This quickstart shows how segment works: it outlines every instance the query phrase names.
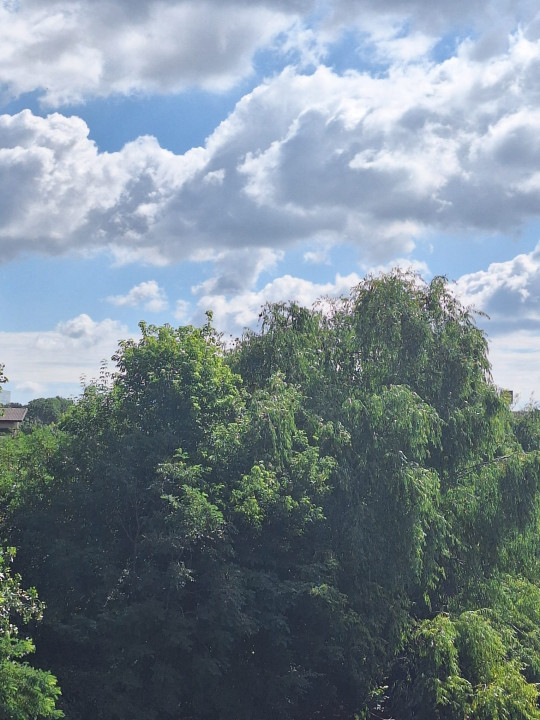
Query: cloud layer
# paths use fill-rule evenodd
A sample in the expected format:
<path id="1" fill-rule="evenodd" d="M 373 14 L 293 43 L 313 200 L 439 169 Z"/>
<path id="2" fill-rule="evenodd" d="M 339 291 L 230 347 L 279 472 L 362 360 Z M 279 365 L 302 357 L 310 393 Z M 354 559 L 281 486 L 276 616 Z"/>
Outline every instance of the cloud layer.
<path id="1" fill-rule="evenodd" d="M 38 332 L 22 332 L 14 333 L 0 332 L 0 343 L 2 347 L 2 361 L 6 367 L 6 372 L 13 390 L 13 400 L 19 402 L 26 399 L 27 393 L 31 396 L 44 395 L 48 396 L 58 394 L 69 397 L 84 382 L 89 382 L 98 375 L 100 364 L 104 361 L 108 361 L 117 347 L 119 339 L 129 336 L 127 328 L 116 321 L 107 319 L 100 322 L 92 320 L 88 315 L 83 314 L 57 325 L 53 330 Z"/>
<path id="2" fill-rule="evenodd" d="M 540 14 L 533 0 L 488 0 L 484 3 L 438 0 L 252 0 L 52 0 L 45 9 L 41 0 L 0 0 L 0 90 L 4 100 L 35 92 L 49 115 L 44 118 L 29 111 L 0 115 L 0 261 L 4 263 L 29 255 L 84 257 L 107 253 L 114 265 L 173 265 L 186 260 L 211 266 L 204 278 L 193 282 L 191 302 L 171 296 L 177 320 L 184 322 L 211 306 L 218 321 L 232 330 L 254 321 L 262 301 L 293 297 L 308 304 L 319 295 L 346 291 L 359 277 L 353 273 L 320 283 L 295 277 L 281 266 L 292 249 L 308 263 L 328 262 L 336 245 L 353 247 L 359 268 L 388 267 L 415 257 L 415 249 L 464 232 L 483 239 L 518 234 L 540 217 Z M 65 114 L 65 106 L 99 98 L 177 93 L 194 87 L 215 93 L 237 88 L 239 103 L 203 144 L 180 156 L 162 148 L 154 137 L 143 136 L 114 153 L 100 152 L 82 118 Z M 506 374 L 500 383 L 511 387 L 526 382 L 516 368 L 526 368 L 540 329 L 540 252 L 539 248 L 460 279 L 458 293 L 491 315 L 492 354 Z M 46 333 L 4 337 L 8 364 L 12 347 L 25 356 L 39 346 L 45 367 L 62 353 L 69 358 L 59 372 L 80 374 L 83 349 L 89 363 L 126 329 L 109 319 L 104 326 L 83 314 Z M 135 279 L 128 292 L 107 297 L 119 312 L 135 306 L 161 313 L 169 306 L 164 290 L 156 281 Z M 254 73 L 266 61 L 272 69 L 265 81 Z M 349 42 L 350 63 L 339 54 Z M 35 382 L 27 365 L 27 382 Z"/>
<path id="3" fill-rule="evenodd" d="M 128 2 L 103 0 L 55 1 L 46 4 L 29 0 L 4 4 L 0 8 L 0 83 L 10 95 L 16 96 L 26 92 L 39 91 L 45 104 L 54 107 L 67 103 L 83 102 L 88 97 L 137 92 L 175 92 L 194 85 L 217 91 L 226 89 L 250 72 L 253 54 L 291 24 L 291 9 L 267 7 L 264 3 L 250 5 L 230 3 L 207 0 L 167 2 Z"/>
<path id="4" fill-rule="evenodd" d="M 533 252 L 519 255 L 507 262 L 493 263 L 486 270 L 462 276 L 456 284 L 456 291 L 462 302 L 487 314 L 488 318 L 477 318 L 486 331 L 489 341 L 491 362 L 495 370 L 494 380 L 500 387 L 512 389 L 522 404 L 529 400 L 533 388 L 540 388 L 540 365 L 537 359 L 540 354 L 540 243 Z"/>
<path id="5" fill-rule="evenodd" d="M 531 24 L 507 38 L 505 49 L 488 59 L 477 59 L 478 46 L 466 40 L 453 57 L 439 64 L 424 62 L 393 66 L 385 76 L 350 71 L 342 76 L 322 65 L 309 76 L 289 68 L 248 93 L 209 138 L 206 145 L 178 156 L 161 148 L 155 139 L 144 136 L 116 153 L 99 153 L 83 120 L 55 113 L 43 119 L 26 111 L 14 116 L 0 115 L 0 242 L 4 261 L 22 252 L 58 253 L 110 251 L 119 263 L 138 261 L 165 264 L 195 257 L 203 251 L 236 262 L 248 248 L 255 252 L 277 253 L 302 243 L 329 245 L 343 242 L 357 246 L 362 263 L 383 263 L 411 252 L 420 237 L 438 232 L 512 233 L 540 213 L 540 102 L 540 22 Z"/>
<path id="6" fill-rule="evenodd" d="M 440 35 L 454 31 L 482 33 L 484 53 L 499 45 L 504 32 L 529 19 L 536 6 L 529 0 L 487 0 L 481 4 L 464 1 L 391 0 L 383 5 L 377 0 L 334 0 L 324 3 L 312 0 L 160 0 L 150 2 L 119 0 L 51 0 L 45 7 L 40 0 L 4 0 L 0 6 L 0 85 L 12 96 L 37 90 L 46 104 L 52 107 L 84 100 L 89 97 L 134 93 L 175 92 L 194 86 L 215 90 L 227 89 L 251 72 L 253 59 L 258 50 L 269 47 L 303 60 L 324 57 L 345 30 L 361 33 L 368 51 L 380 61 L 409 58 L 431 49 Z"/>

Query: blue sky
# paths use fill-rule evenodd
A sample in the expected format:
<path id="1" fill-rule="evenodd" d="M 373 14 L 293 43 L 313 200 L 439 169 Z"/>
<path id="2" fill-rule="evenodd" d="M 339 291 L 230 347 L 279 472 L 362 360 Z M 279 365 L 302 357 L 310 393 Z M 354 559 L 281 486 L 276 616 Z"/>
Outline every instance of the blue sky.
<path id="1" fill-rule="evenodd" d="M 0 326 L 0 361 L 5 364 L 13 401 L 24 402 L 39 396 L 79 394 L 81 377 L 96 377 L 101 361 L 111 357 L 120 339 L 137 336 L 139 320 L 177 325 L 202 322 L 205 310 L 212 308 L 217 328 L 234 336 L 255 323 L 263 302 L 292 299 L 311 305 L 320 295 L 344 294 L 367 273 L 412 266 L 427 279 L 442 273 L 454 281 L 457 296 L 490 316 L 479 320 L 488 335 L 495 383 L 518 393 L 522 403 L 540 394 L 540 12 L 530 0 L 487 0 L 481 3 L 440 0 L 174 0 L 50 0 L 2 0 L 0 4 L 0 294 L 3 309 Z"/>

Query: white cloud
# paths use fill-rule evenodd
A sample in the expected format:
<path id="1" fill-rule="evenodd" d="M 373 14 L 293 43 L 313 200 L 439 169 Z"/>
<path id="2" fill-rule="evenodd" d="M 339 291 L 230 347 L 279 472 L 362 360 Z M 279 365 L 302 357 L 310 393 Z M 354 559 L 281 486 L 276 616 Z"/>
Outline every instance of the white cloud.
<path id="1" fill-rule="evenodd" d="M 251 72 L 251 60 L 256 50 L 290 26 L 294 18 L 294 5 L 277 8 L 263 3 L 246 4 L 193 0 L 159 1 L 139 4 L 110 0 L 80 0 L 76 2 L 61 0 L 46 4 L 30 0 L 22 0 L 16 10 L 0 5 L 0 82 L 13 96 L 38 89 L 42 91 L 44 101 L 51 106 L 81 101 L 90 96 L 138 92 L 175 92 L 194 85 L 218 91 L 226 89 Z"/>
<path id="2" fill-rule="evenodd" d="M 43 394 L 46 390 L 46 386 L 38 382 L 25 382 L 17 383 L 14 388 L 15 394 L 18 398 L 23 394 L 29 394 L 33 397 Z M 18 400 L 14 400 L 14 402 L 19 402 Z"/>
<path id="3" fill-rule="evenodd" d="M 154 138 L 144 137 L 126 145 L 120 153 L 99 153 L 94 143 L 88 139 L 88 127 L 77 117 L 68 118 L 56 113 L 45 118 L 38 117 L 26 110 L 14 116 L 0 115 L 0 244 L 3 262 L 28 251 L 54 255 L 59 253 L 110 249 L 123 258 L 159 258 L 160 251 L 147 234 L 165 194 L 174 192 L 177 186 L 200 165 L 197 150 L 178 156 L 161 149 Z"/>
<path id="4" fill-rule="evenodd" d="M 243 292 L 229 298 L 224 295 L 214 294 L 203 295 L 199 300 L 198 305 L 200 314 L 208 309 L 212 310 L 214 325 L 221 331 L 237 336 L 245 327 L 255 327 L 262 306 L 268 302 L 294 301 L 304 306 L 310 307 L 318 300 L 326 296 L 331 297 L 348 294 L 352 286 L 359 284 L 361 277 L 354 273 L 346 276 L 336 275 L 334 282 L 324 283 L 317 283 L 289 275 L 276 278 L 267 284 L 259 291 L 253 291 Z"/>
<path id="5" fill-rule="evenodd" d="M 525 405 L 532 399 L 538 403 L 540 399 L 534 392 L 540 390 L 540 365 L 537 360 L 540 355 L 540 335 L 537 330 L 516 329 L 505 334 L 489 338 L 489 357 L 493 367 L 493 379 L 496 385 L 501 388 L 512 390 L 519 406 Z"/>
<path id="6" fill-rule="evenodd" d="M 74 318 L 58 323 L 54 331 L 38 334 L 35 345 L 40 348 L 76 349 L 78 348 L 99 347 L 104 341 L 108 343 L 115 334 L 118 340 L 118 332 L 124 328 L 116 321 L 109 319 L 97 322 L 85 313 Z"/>
<path id="7" fill-rule="evenodd" d="M 284 252 L 266 248 L 247 247 L 237 250 L 226 251 L 216 255 L 212 258 L 216 275 L 191 289 L 196 293 L 232 295 L 254 285 L 262 273 L 274 270 L 279 261 L 283 259 Z"/>
<path id="8" fill-rule="evenodd" d="M 316 265 L 319 264 L 330 264 L 329 251 L 331 249 L 324 247 L 319 247 L 313 250 L 306 251 L 303 256 L 304 262 Z"/>
<path id="9" fill-rule="evenodd" d="M 149 280 L 141 283 L 135 286 L 125 295 L 117 295 L 108 297 L 107 300 L 117 306 L 137 307 L 140 306 L 146 310 L 152 312 L 157 312 L 165 310 L 168 306 L 168 304 L 165 293 L 155 280 Z"/>
<path id="10" fill-rule="evenodd" d="M 188 301 L 181 299 L 177 300 L 174 315 L 175 319 L 181 323 L 185 324 L 189 322 L 191 313 L 191 305 Z"/>
<path id="11" fill-rule="evenodd" d="M 420 275 L 424 279 L 428 279 L 432 274 L 426 262 L 405 258 L 396 258 L 388 263 L 364 268 L 367 274 L 371 274 L 376 275 L 384 273 L 388 273 L 398 268 L 404 271 L 411 271 Z"/>
<path id="12" fill-rule="evenodd" d="M 416 61 L 429 53 L 436 39 L 447 33 L 473 33 L 480 38 L 475 45 L 478 56 L 486 57 L 501 50 L 505 37 L 535 14 L 536 6 L 529 0 L 487 0 L 481 3 L 471 3 L 466 0 L 391 0 L 383 4 L 378 0 L 332 0 L 322 3 L 317 0 L 216 0 L 156 0 L 149 2 L 118 0 L 52 0 L 44 6 L 42 0 L 21 0 L 0 4 L 0 84 L 8 94 L 15 95 L 38 90 L 46 104 L 52 107 L 83 101 L 89 97 L 116 94 L 177 92 L 193 86 L 219 91 L 229 88 L 251 73 L 254 54 L 264 48 L 280 51 L 284 57 L 299 57 L 302 62 L 317 65 L 344 31 L 357 30 L 371 57 L 385 63 Z"/>
<path id="13" fill-rule="evenodd" d="M 540 332 L 540 243 L 534 251 L 528 254 L 521 254 L 506 262 L 492 263 L 487 270 L 461 276 L 456 285 L 458 294 L 463 302 L 489 315 L 490 319 L 486 326 L 490 335 L 497 336 L 502 334 L 507 335 L 517 330 L 528 332 Z"/>
<path id="14" fill-rule="evenodd" d="M 388 0 L 383 4 L 375 0 L 335 0 L 327 5 L 332 10 L 328 19 L 334 27 L 358 25 L 368 29 L 376 37 L 380 35 L 387 37 L 389 32 L 383 28 L 390 28 L 397 37 L 399 28 L 406 28 L 412 33 L 419 32 L 429 35 L 438 35 L 473 30 L 476 34 L 483 30 L 489 32 L 502 27 L 515 27 L 516 21 L 535 13 L 538 7 L 530 0 L 485 0 L 480 3 L 472 3 L 467 0 L 455 0 L 451 2 L 444 0 Z"/>
<path id="15" fill-rule="evenodd" d="M 99 322 L 91 319 L 88 315 L 83 314 L 58 324 L 54 329 L 34 332 L 0 332 L 0 343 L 2 347 L 2 357 L 10 383 L 8 387 L 13 388 L 12 400 L 18 402 L 25 401 L 37 395 L 74 394 L 80 386 L 82 376 L 89 380 L 97 376 L 102 361 L 109 360 L 117 348 L 119 339 L 129 337 L 127 328 L 116 321 L 108 319 Z"/>
<path id="16" fill-rule="evenodd" d="M 515 231 L 540 212 L 538 77 L 540 66 L 540 23 L 525 19 L 520 30 L 508 35 L 504 46 L 493 42 L 489 53 L 470 40 L 461 44 L 456 55 L 443 63 L 399 61 L 380 76 L 351 72 L 340 75 L 322 66 L 309 76 L 288 69 L 248 93 L 202 147 L 178 156 L 161 148 L 154 138 L 142 137 L 115 153 L 99 153 L 82 119 L 54 114 L 42 119 L 28 112 L 0 118 L 0 245 L 4 262 L 22 253 L 110 252 L 117 264 L 133 262 L 161 265 L 205 256 L 213 258 L 217 270 L 204 291 L 229 294 L 251 286 L 261 270 L 253 258 L 277 259 L 289 248 L 303 244 L 306 252 L 342 243 L 357 246 L 361 266 L 385 265 L 410 254 L 423 234 L 468 230 L 483 233 Z M 100 1 L 88 29 L 89 37 L 105 16 L 122 20 L 119 38 L 131 22 L 137 27 L 123 44 L 140 50 L 139 23 L 151 34 L 154 14 L 198 12 L 189 2 L 139 4 L 127 20 L 127 4 Z M 10 13 L 10 22 L 24 22 L 25 13 L 39 13 L 44 38 L 56 37 L 57 27 L 64 27 L 67 6 L 58 1 L 45 16 L 37 3 L 22 3 L 20 13 Z M 391 3 L 392 12 L 415 16 L 425 2 Z M 284 4 L 255 3 L 257 11 L 284 13 Z M 73 23 L 91 7 L 82 2 L 69 6 Z M 353 4 L 335 4 L 344 17 L 353 10 Z M 308 11 L 311 3 L 294 4 L 293 11 Z M 228 43 L 225 24 L 223 43 Z"/>
<path id="17" fill-rule="evenodd" d="M 540 122 L 534 107 L 537 70 L 540 65 L 540 43 L 516 34 L 507 53 L 481 63 L 471 58 L 468 50 L 440 65 L 420 65 L 397 68 L 384 78 L 352 73 L 341 77 L 322 67 L 309 77 L 288 71 L 247 95 L 208 140 L 206 174 L 225 169 L 220 185 L 203 186 L 196 175 L 169 199 L 159 227 L 165 237 L 175 227 L 197 234 L 202 244 L 285 248 L 302 241 L 358 244 L 362 264 L 380 264 L 410 253 L 417 239 L 427 232 L 472 230 L 484 233 L 515 230 L 538 214 L 540 181 L 534 182 L 537 129 Z"/>
<path id="18" fill-rule="evenodd" d="M 486 331 L 489 341 L 489 354 L 493 369 L 493 381 L 500 387 L 513 390 L 521 405 L 528 401 L 532 392 L 540 388 L 540 365 L 537 360 L 540 355 L 540 243 L 532 253 L 521 254 L 506 262 L 492 263 L 487 270 L 461 276 L 456 285 L 456 292 L 463 303 L 487 314 L 490 318 L 478 317 L 477 322 Z"/>

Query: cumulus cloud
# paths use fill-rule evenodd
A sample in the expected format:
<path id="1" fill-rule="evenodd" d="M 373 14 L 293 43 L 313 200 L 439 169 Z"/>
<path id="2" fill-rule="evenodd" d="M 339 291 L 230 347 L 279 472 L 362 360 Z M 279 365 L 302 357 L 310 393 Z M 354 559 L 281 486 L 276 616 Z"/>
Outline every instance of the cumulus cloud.
<path id="1" fill-rule="evenodd" d="M 323 247 L 319 247 L 305 252 L 303 256 L 304 262 L 315 265 L 320 264 L 330 264 L 330 260 L 329 253 L 330 248 Z"/>
<path id="2" fill-rule="evenodd" d="M 529 0 L 487 0 L 481 4 L 458 0 L 392 0 L 382 4 L 377 0 L 334 0 L 324 3 L 312 0 L 164 0 L 129 2 L 125 0 L 51 0 L 45 8 L 41 0 L 19 0 L 0 4 L 0 85 L 11 95 L 39 90 L 46 105 L 57 107 L 66 103 L 80 102 L 89 97 L 115 94 L 173 92 L 196 86 L 219 91 L 230 87 L 251 72 L 253 58 L 257 50 L 270 47 L 283 53 L 317 64 L 345 30 L 357 29 L 372 55 L 382 62 L 406 62 L 426 55 L 440 35 L 453 32 L 473 33 L 482 36 L 482 53 L 496 52 L 506 32 L 535 12 L 535 5 Z"/>
<path id="3" fill-rule="evenodd" d="M 534 396 L 534 389 L 540 388 L 540 367 L 538 360 L 540 353 L 540 337 L 537 330 L 518 329 L 489 338 L 489 356 L 493 369 L 493 379 L 496 385 L 501 388 L 512 390 L 518 406 L 521 407 L 531 401 L 538 403 L 540 399 L 538 395 Z M 489 322 L 487 328 L 489 335 Z"/>
<path id="4" fill-rule="evenodd" d="M 377 265 L 367 268 L 365 268 L 368 274 L 377 275 L 390 272 L 395 269 L 400 269 L 404 271 L 410 271 L 419 274 L 424 279 L 428 279 L 432 274 L 427 263 L 426 262 L 405 258 L 394 258 L 391 262 L 381 265 Z"/>
<path id="5" fill-rule="evenodd" d="M 0 82 L 12 96 L 40 89 L 44 103 L 51 106 L 84 101 L 86 97 L 135 92 L 175 92 L 194 85 L 213 90 L 225 90 L 250 73 L 253 54 L 291 24 L 294 4 L 278 7 L 263 3 L 252 4 L 186 0 L 129 3 L 122 0 L 81 0 L 75 3 L 64 0 L 44 4 L 31 0 L 21 0 L 15 8 L 4 3 L 0 7 Z"/>
<path id="6" fill-rule="evenodd" d="M 141 307 L 150 312 L 157 312 L 165 310 L 168 306 L 166 295 L 164 291 L 155 280 L 149 280 L 141 283 L 135 286 L 125 295 L 117 295 L 108 297 L 107 300 L 116 306 Z"/>
<path id="7" fill-rule="evenodd" d="M 384 75 L 350 72 L 341 75 L 322 66 L 308 76 L 289 68 L 249 92 L 202 146 L 179 156 L 165 150 L 152 137 L 142 137 L 115 153 L 99 153 L 82 119 L 53 114 L 44 119 L 26 112 L 0 117 L 0 245 L 4 262 L 22 253 L 110 252 L 117 265 L 132 262 L 161 265 L 204 256 L 215 262 L 215 272 L 203 291 L 225 294 L 251 287 L 263 264 L 275 263 L 289 247 L 303 245 L 307 260 L 315 260 L 314 249 L 345 243 L 356 246 L 361 266 L 383 265 L 411 254 L 419 238 L 439 231 L 516 232 L 528 220 L 538 217 L 540 205 L 538 78 L 540 66 L 540 27 L 531 10 L 519 29 L 505 36 L 507 42 L 481 48 L 482 41 L 463 40 L 454 55 L 444 62 L 395 62 Z M 151 22 L 153 12 L 198 12 L 187 2 L 139 4 L 131 22 Z M 107 10 L 109 18 L 124 17 L 127 5 L 99 0 L 96 17 Z M 424 2 L 390 3 L 393 12 L 414 15 Z M 61 24 L 66 5 L 59 1 L 42 23 Z M 22 3 L 20 12 L 8 12 L 13 22 L 39 10 L 39 4 Z M 286 13 L 283 4 L 254 3 L 258 12 Z M 334 5 L 345 15 L 353 10 L 352 2 Z M 292 5 L 294 12 L 308 12 L 309 2 Z M 83 1 L 73 6 L 72 14 L 89 11 Z"/>
<path id="8" fill-rule="evenodd" d="M 212 258 L 216 275 L 193 288 L 194 293 L 231 295 L 253 286 L 263 272 L 269 272 L 274 269 L 277 263 L 283 259 L 284 253 L 270 248 L 259 248 L 248 247 L 237 250 L 221 252 Z"/>
<path id="9" fill-rule="evenodd" d="M 533 252 L 519 255 L 509 261 L 490 264 L 487 270 L 465 275 L 460 278 L 456 285 L 457 292 L 464 303 L 484 312 L 490 317 L 490 322 L 486 324 L 490 335 L 497 335 L 514 332 L 518 329 L 526 333 L 538 333 L 540 329 L 540 243 Z"/>
<path id="10" fill-rule="evenodd" d="M 441 64 L 399 67 L 383 78 L 352 72 L 342 77 L 322 67 L 308 77 L 289 70 L 248 94 L 208 140 L 205 168 L 171 195 L 156 226 L 165 237 L 175 228 L 198 236 L 199 245 L 214 243 L 231 247 L 257 245 L 282 249 L 303 241 L 322 244 L 345 242 L 359 246 L 363 264 L 386 263 L 413 250 L 415 242 L 427 232 L 472 230 L 486 235 L 494 231 L 513 232 L 539 212 L 540 188 L 536 159 L 538 117 L 536 80 L 540 59 L 540 42 L 517 32 L 506 52 L 486 62 L 473 59 L 468 43 L 458 55 Z M 219 171 L 220 183 L 204 181 Z"/>
<path id="11" fill-rule="evenodd" d="M 27 381 L 29 382 L 22 382 L 18 383 L 14 386 L 15 394 L 18 398 L 20 395 L 18 394 L 25 394 L 27 393 L 34 397 L 35 397 L 46 392 L 46 386 L 41 383 L 37 382 Z"/>
<path id="12" fill-rule="evenodd" d="M 467 0 L 456 0 L 450 3 L 445 0 L 391 0 L 381 3 L 376 0 L 333 0 L 326 4 L 327 12 L 323 19 L 323 24 L 328 33 L 338 32 L 343 28 L 357 27 L 364 35 L 371 52 L 375 52 L 379 60 L 405 60 L 416 57 L 417 53 L 410 50 L 416 45 L 420 54 L 429 48 L 432 40 L 446 36 L 450 38 L 471 35 L 481 40 L 483 53 L 498 52 L 501 47 L 501 39 L 520 24 L 536 14 L 538 6 L 531 0 L 486 0 L 481 3 L 472 3 Z"/>
<path id="13" fill-rule="evenodd" d="M 187 301 L 182 299 L 178 299 L 176 303 L 174 315 L 175 319 L 181 323 L 185 324 L 189 322 L 191 313 L 191 304 Z"/>
<path id="14" fill-rule="evenodd" d="M 9 387 L 14 388 L 13 400 L 19 402 L 37 394 L 48 395 L 72 395 L 74 388 L 80 387 L 81 378 L 91 379 L 98 376 L 101 361 L 110 359 L 117 347 L 119 339 L 129 337 L 128 329 L 116 321 L 109 319 L 95 321 L 85 313 L 58 324 L 54 329 L 34 332 L 0 332 L 0 341 L 2 348 L 2 357 L 10 383 Z"/>
<path id="15" fill-rule="evenodd" d="M 123 260 L 162 257 L 147 235 L 164 194 L 174 192 L 176 188 L 198 163 L 196 150 L 179 157 L 160 148 L 154 138 L 144 137 L 125 146 L 120 153 L 99 153 L 95 145 L 88 137 L 88 126 L 78 117 L 67 118 L 57 113 L 41 118 L 26 110 L 14 116 L 0 115 L 0 245 L 4 262 L 20 254 L 31 252 L 52 255 L 69 252 L 114 249 L 116 245 Z"/>
<path id="16" fill-rule="evenodd" d="M 324 297 L 333 297 L 348 294 L 352 286 L 359 284 L 361 277 L 354 272 L 346 276 L 336 275 L 334 282 L 318 283 L 289 275 L 276 278 L 267 284 L 259 291 L 248 291 L 240 293 L 232 297 L 216 294 L 206 294 L 200 297 L 198 302 L 199 314 L 209 309 L 212 310 L 214 323 L 219 329 L 232 335 L 238 335 L 245 327 L 252 327 L 256 326 L 261 307 L 268 302 L 281 302 L 285 300 L 293 301 L 305 306 L 310 307 L 318 300 Z"/>
<path id="17" fill-rule="evenodd" d="M 489 355 L 493 370 L 493 381 L 500 387 L 513 390 L 521 405 L 529 401 L 532 388 L 540 388 L 540 366 L 537 360 L 540 353 L 540 244 L 530 253 L 523 253 L 505 262 L 491 263 L 487 270 L 464 275 L 456 282 L 456 292 L 462 302 L 481 312 L 486 313 L 488 317 L 478 317 L 477 322 L 486 331 L 489 341 Z"/>
<path id="18" fill-rule="evenodd" d="M 56 349 L 62 350 L 93 347 L 99 347 L 104 341 L 109 342 L 114 335 L 118 340 L 118 334 L 122 327 L 117 321 L 109 319 L 99 322 L 94 321 L 88 314 L 82 314 L 76 317 L 60 323 L 56 326 L 55 330 L 37 335 L 36 347 L 43 350 Z"/>

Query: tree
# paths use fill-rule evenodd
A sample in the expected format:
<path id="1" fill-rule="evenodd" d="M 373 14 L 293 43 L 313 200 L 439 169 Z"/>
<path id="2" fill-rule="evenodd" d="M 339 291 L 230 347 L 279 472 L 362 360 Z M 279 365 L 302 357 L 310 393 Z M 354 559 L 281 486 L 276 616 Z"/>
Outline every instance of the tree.
<path id="1" fill-rule="evenodd" d="M 203 328 L 141 325 L 142 339 L 120 343 L 114 372 L 89 387 L 58 425 L 6 440 L 0 448 L 2 529 L 19 547 L 18 566 L 49 606 L 38 638 L 39 660 L 58 674 L 64 691 L 63 707 L 72 720 L 159 718 L 163 720 L 350 718 L 357 716 L 460 718 L 533 720 L 540 676 L 538 532 L 540 458 L 534 444 L 515 431 L 509 407 L 491 381 L 485 336 L 475 325 L 473 312 L 459 305 L 443 277 L 426 284 L 413 274 L 397 272 L 364 281 L 347 296 L 306 310 L 295 303 L 268 305 L 262 311 L 260 332 L 249 331 L 231 351 L 223 348 L 209 321 Z"/>
<path id="2" fill-rule="evenodd" d="M 49 398 L 39 398 L 29 401 L 27 408 L 27 412 L 23 427 L 28 428 L 38 425 L 47 425 L 57 423 L 73 404 L 72 400 L 58 396 Z"/>
<path id="3" fill-rule="evenodd" d="M 56 709 L 56 702 L 60 692 L 55 678 L 51 673 L 31 667 L 23 658 L 36 650 L 31 640 L 21 636 L 15 621 L 16 616 L 26 623 L 32 620 L 41 620 L 43 608 L 34 589 L 22 590 L 20 576 L 12 573 L 10 567 L 15 555 L 13 547 L 0 551 L 0 715 L 7 720 L 35 720 L 39 718 L 63 718 L 63 713 Z"/>
<path id="4" fill-rule="evenodd" d="M 58 428 L 43 428 L 3 446 L 4 503 L 10 507 L 4 526 L 21 546 L 20 565 L 38 583 L 49 608 L 40 637 L 40 660 L 54 666 L 64 688 L 64 706 L 70 717 L 178 718 L 178 713 L 237 718 L 256 711 L 260 717 L 294 712 L 315 674 L 303 661 L 303 637 L 307 639 L 320 618 L 321 588 L 328 562 L 312 543 L 322 520 L 320 505 L 333 464 L 319 453 L 313 434 L 300 429 L 301 395 L 278 375 L 249 397 L 242 392 L 240 379 L 232 373 L 212 329 L 143 327 L 142 341 L 122 344 L 116 357 L 117 371 L 107 382 L 89 387 Z M 300 627 L 291 641 L 290 626 Z"/>
<path id="5" fill-rule="evenodd" d="M 33 620 L 41 620 L 44 606 L 39 600 L 35 589 L 23 590 L 20 575 L 12 572 L 11 568 L 16 552 L 14 547 L 0 548 L 0 715 L 7 720 L 36 720 L 40 718 L 63 718 L 63 713 L 55 707 L 60 692 L 56 679 L 51 673 L 30 666 L 25 658 L 36 650 L 33 642 L 27 637 L 21 637 L 17 621 L 27 624 Z M 0 365 L 0 383 L 8 382 L 4 372 L 4 365 Z"/>
<path id="6" fill-rule="evenodd" d="M 503 636 L 508 640 L 510 629 L 493 588 L 507 585 L 501 573 L 517 576 L 524 571 L 524 538 L 536 535 L 540 469 L 538 453 L 525 454 L 512 431 L 510 410 L 490 379 L 486 339 L 474 322 L 473 312 L 458 303 L 444 278 L 436 278 L 428 285 L 414 275 L 398 272 L 364 280 L 345 299 L 327 301 L 310 313 L 292 303 L 267 306 L 263 311 L 261 333 L 247 332 L 232 357 L 233 366 L 254 388 L 279 366 L 289 381 L 298 383 L 304 394 L 303 409 L 309 422 L 331 421 L 335 430 L 320 446 L 335 458 L 336 468 L 323 510 L 327 519 L 336 566 L 335 587 L 357 621 L 356 647 L 341 676 L 339 696 L 347 699 L 352 713 L 377 684 L 390 683 L 394 699 L 409 690 L 414 671 L 399 670 L 400 650 L 414 655 L 414 639 L 423 623 L 434 622 L 451 608 L 451 623 L 458 623 L 462 613 L 491 603 Z M 518 672 L 525 657 L 532 668 L 539 650 L 513 637 L 510 667 Z M 471 684 L 471 696 L 464 697 L 455 717 L 465 717 L 469 702 L 476 703 L 474 679 L 465 675 L 462 682 Z M 529 714 L 534 717 L 535 690 L 520 676 Z M 401 711 L 399 701 L 374 695 L 380 710 Z M 537 584 L 539 579 L 529 562 L 530 579 Z M 434 703 L 425 701 L 425 713 L 434 712 Z"/>

